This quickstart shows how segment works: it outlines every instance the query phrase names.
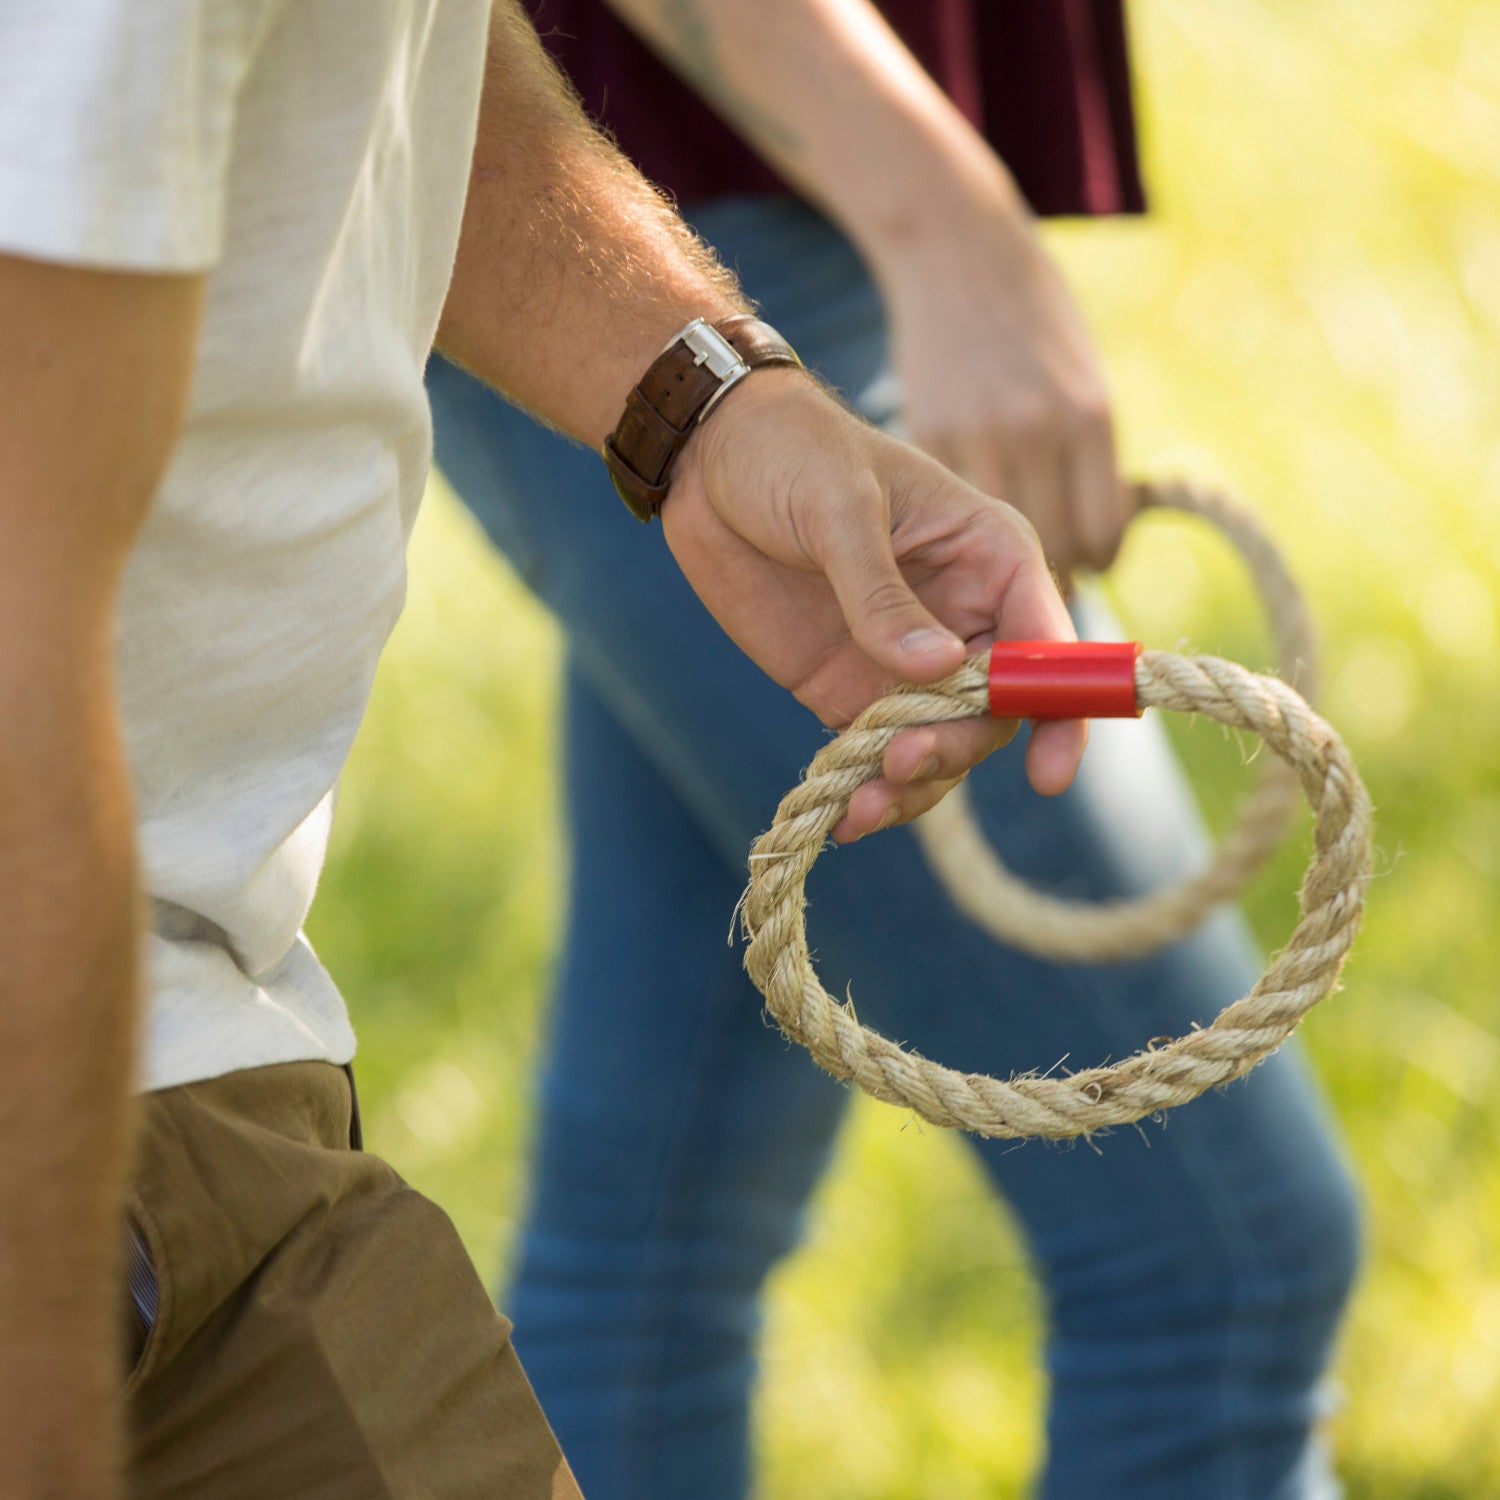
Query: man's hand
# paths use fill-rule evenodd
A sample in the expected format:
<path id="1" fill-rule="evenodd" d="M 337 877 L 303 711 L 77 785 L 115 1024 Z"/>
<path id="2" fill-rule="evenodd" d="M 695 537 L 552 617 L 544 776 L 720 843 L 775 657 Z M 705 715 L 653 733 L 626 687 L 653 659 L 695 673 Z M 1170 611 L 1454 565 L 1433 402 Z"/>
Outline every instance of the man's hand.
<path id="1" fill-rule="evenodd" d="M 831 723 L 845 722 L 898 680 L 935 681 L 996 635 L 1070 639 L 1073 632 L 1031 529 L 1015 511 L 956 479 L 931 459 L 859 422 L 799 371 L 761 370 L 734 389 L 680 456 L 663 516 L 668 540 L 693 586 L 734 639 L 758 664 Z M 629 391 L 673 332 L 696 315 L 712 321 L 747 309 L 737 289 L 626 162 L 587 125 L 513 0 L 500 0 L 493 13 L 491 50 L 463 232 L 438 342 L 446 353 L 555 425 L 595 447 L 614 426 Z M 1014 731 L 1014 726 L 972 722 L 906 731 L 891 743 L 882 779 L 860 789 L 837 836 L 856 837 L 887 821 L 915 816 Z M 1084 742 L 1081 724 L 1039 727 L 1028 754 L 1033 785 L 1047 793 L 1071 780 Z M 761 26 L 762 6 L 727 8 L 744 26 Z M 951 114 L 928 80 L 926 93 Z"/>
<path id="2" fill-rule="evenodd" d="M 723 627 L 757 664 L 831 725 L 844 724 L 897 681 L 936 681 L 995 638 L 1073 639 L 1073 630 L 1030 526 L 1015 510 L 962 482 L 926 456 L 856 419 L 799 371 L 759 371 L 728 397 L 684 450 L 662 518 L 668 542 L 690 582 Z M 887 749 L 883 777 L 859 789 L 834 837 L 847 840 L 924 812 L 979 760 L 1012 737 L 1016 724 L 983 719 L 905 730 Z M 1070 783 L 1083 749 L 1084 726 L 1061 722 L 1038 725 L 1028 749 L 1028 772 L 1037 791 L 1054 794 Z"/>

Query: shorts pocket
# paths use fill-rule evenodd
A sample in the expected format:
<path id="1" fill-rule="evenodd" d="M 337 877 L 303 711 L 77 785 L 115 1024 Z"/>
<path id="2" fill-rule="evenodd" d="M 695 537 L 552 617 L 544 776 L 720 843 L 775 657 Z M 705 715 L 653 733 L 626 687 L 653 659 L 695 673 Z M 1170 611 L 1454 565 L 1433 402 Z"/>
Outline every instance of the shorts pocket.
<path id="1" fill-rule="evenodd" d="M 126 1284 L 125 1345 L 126 1393 L 137 1385 L 147 1366 L 156 1343 L 161 1320 L 161 1288 L 157 1271 L 157 1259 L 141 1219 L 132 1214 L 125 1220 L 125 1280 Z"/>

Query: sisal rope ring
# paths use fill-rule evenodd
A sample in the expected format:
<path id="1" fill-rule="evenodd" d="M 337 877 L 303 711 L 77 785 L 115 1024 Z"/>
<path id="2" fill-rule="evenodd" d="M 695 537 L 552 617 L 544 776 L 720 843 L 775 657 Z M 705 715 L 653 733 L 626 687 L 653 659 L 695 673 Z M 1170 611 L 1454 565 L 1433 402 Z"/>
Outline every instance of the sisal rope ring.
<path id="1" fill-rule="evenodd" d="M 957 908 L 999 942 L 1053 960 L 1104 962 L 1138 956 L 1164 946 L 1195 928 L 1215 907 L 1238 896 L 1278 848 L 1297 811 L 1298 793 L 1295 773 L 1280 759 L 1268 759 L 1210 863 L 1181 882 L 1139 898 L 1101 902 L 1069 900 L 1040 892 L 1007 869 L 977 824 L 966 787 L 961 784 L 911 826 L 923 853 Z M 1316 697 L 1316 643 L 1307 607 L 1279 552 L 1248 511 L 1219 492 L 1184 482 L 1143 482 L 1133 487 L 1138 509 L 1171 510 L 1196 515 L 1213 523 L 1237 549 L 1252 576 L 1271 630 L 1279 674 L 1310 700 Z"/>
<path id="2" fill-rule="evenodd" d="M 877 701 L 815 757 L 803 781 L 782 800 L 772 827 L 754 845 L 742 921 L 748 944 L 745 965 L 778 1025 L 825 1069 L 879 1099 L 911 1110 L 934 1124 L 993 1137 L 1070 1138 L 1141 1119 L 1240 1077 L 1282 1044 L 1310 1008 L 1334 989 L 1360 920 L 1371 863 L 1371 808 L 1368 795 L 1338 734 L 1287 684 L 1220 659 L 1145 651 L 1134 661 L 1136 703 L 1207 716 L 1232 727 L 1251 730 L 1289 767 L 1313 810 L 1315 854 L 1299 893 L 1300 918 L 1289 941 L 1248 995 L 1228 1005 L 1211 1024 L 1111 1065 L 1069 1074 L 1023 1074 L 1004 1080 L 949 1070 L 870 1031 L 825 991 L 811 964 L 804 919 L 806 876 L 857 786 L 880 775 L 883 752 L 900 728 L 981 715 L 988 711 L 987 657 L 979 654 L 939 684 L 903 688 Z"/>

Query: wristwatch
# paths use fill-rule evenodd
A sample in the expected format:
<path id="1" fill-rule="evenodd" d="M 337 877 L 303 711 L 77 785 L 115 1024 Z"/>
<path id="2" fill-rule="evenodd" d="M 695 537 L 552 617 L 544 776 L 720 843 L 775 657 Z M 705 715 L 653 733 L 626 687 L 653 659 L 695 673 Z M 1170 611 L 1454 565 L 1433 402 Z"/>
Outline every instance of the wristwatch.
<path id="1" fill-rule="evenodd" d="M 769 325 L 747 314 L 710 324 L 700 317 L 692 320 L 671 339 L 627 399 L 623 415 L 602 450 L 615 487 L 630 511 L 646 524 L 656 515 L 670 488 L 672 466 L 695 427 L 703 421 L 733 386 L 757 368 L 773 365 L 801 366 L 791 346 Z"/>

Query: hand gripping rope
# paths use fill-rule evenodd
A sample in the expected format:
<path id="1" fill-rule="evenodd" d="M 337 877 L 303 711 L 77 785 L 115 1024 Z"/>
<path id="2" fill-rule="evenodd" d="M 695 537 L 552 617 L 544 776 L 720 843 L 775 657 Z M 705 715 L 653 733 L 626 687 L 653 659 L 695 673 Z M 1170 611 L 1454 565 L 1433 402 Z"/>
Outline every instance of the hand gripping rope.
<path id="1" fill-rule="evenodd" d="M 747 969 L 780 1027 L 833 1075 L 853 1081 L 874 1097 L 912 1110 L 932 1123 L 995 1137 L 1073 1137 L 1143 1118 L 1240 1077 L 1283 1043 L 1308 1010 L 1333 990 L 1360 921 L 1370 868 L 1371 809 L 1367 793 L 1338 734 L 1288 684 L 1213 657 L 1184 657 L 1128 644 L 1061 649 L 1054 643 L 1000 643 L 937 684 L 903 688 L 877 701 L 814 758 L 801 784 L 784 797 L 770 830 L 755 843 L 743 909 Z M 980 847 L 987 857 L 982 899 L 965 890 L 976 868 L 941 851 L 936 860 L 964 909 L 1002 938 L 1053 956 L 1100 958 L 1147 951 L 1191 928 L 1211 906 L 1237 892 L 1278 842 L 1290 811 L 1289 787 L 1298 783 L 1313 811 L 1315 854 L 1299 891 L 1300 918 L 1289 941 L 1248 995 L 1227 1006 L 1209 1026 L 1157 1043 L 1116 1065 L 1067 1074 L 1023 1074 L 1007 1080 L 958 1072 L 911 1053 L 859 1024 L 850 1008 L 828 996 L 811 965 L 804 918 L 806 876 L 857 786 L 880 775 L 883 752 L 900 728 L 984 714 L 1011 717 L 1133 716 L 1152 706 L 1199 714 L 1259 734 L 1285 767 L 1263 778 L 1211 867 L 1173 890 L 1132 902 L 1092 907 L 1043 898 L 1004 871 L 976 833 L 969 836 L 964 862 Z M 1226 501 L 1175 486 L 1146 490 L 1143 502 L 1212 516 L 1248 557 L 1269 607 L 1284 671 L 1310 677 L 1311 651 L 1305 612 L 1269 543 Z M 1013 910 L 995 920 L 996 905 L 1033 903 L 1019 923 Z M 936 834 L 923 840 L 931 858 Z"/>
<path id="2" fill-rule="evenodd" d="M 1096 903 L 1055 898 L 1037 891 L 1008 872 L 975 823 L 966 788 L 960 785 L 912 826 L 919 843 L 955 905 L 999 942 L 1043 957 L 1074 962 L 1119 960 L 1154 951 L 1193 930 L 1215 907 L 1238 896 L 1278 847 L 1297 814 L 1298 776 L 1283 759 L 1265 758 L 1257 783 L 1210 862 L 1180 883 L 1138 899 Z M 1181 483 L 1136 485 L 1137 509 L 1173 510 L 1210 520 L 1238 550 L 1256 586 L 1272 635 L 1279 675 L 1311 702 L 1317 697 L 1316 643 L 1305 602 L 1276 548 L 1247 511 L 1220 494 Z M 1013 706 L 994 700 L 992 712 L 1019 717 L 1065 717 L 1072 712 L 1048 713 L 1044 702 L 1018 697 Z M 1002 691 L 1025 691 L 1025 657 L 1011 665 L 997 658 L 994 670 Z M 1079 717 L 1135 716 L 1148 704 L 1128 701 L 1118 706 L 1106 697 L 1100 704 L 1086 704 Z"/>

